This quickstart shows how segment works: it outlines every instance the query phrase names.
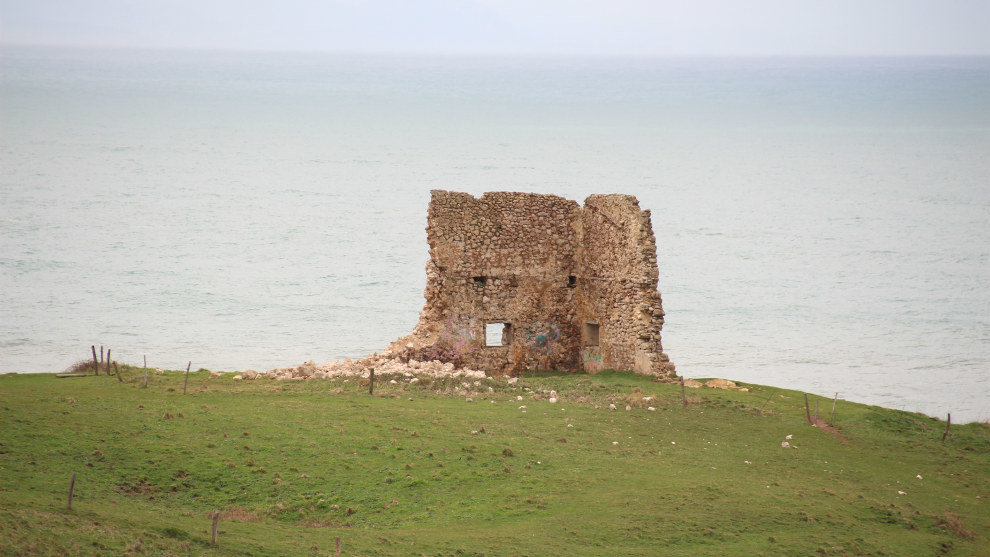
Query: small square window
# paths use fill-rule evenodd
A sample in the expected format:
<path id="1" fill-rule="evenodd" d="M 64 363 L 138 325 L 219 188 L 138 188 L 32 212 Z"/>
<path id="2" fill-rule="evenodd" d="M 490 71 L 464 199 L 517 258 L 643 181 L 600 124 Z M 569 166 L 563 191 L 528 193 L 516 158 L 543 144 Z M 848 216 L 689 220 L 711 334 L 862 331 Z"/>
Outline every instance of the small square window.
<path id="1" fill-rule="evenodd" d="M 483 276 L 476 276 L 472 278 L 474 286 L 478 288 L 485 288 L 487 281 L 487 277 Z"/>
<path id="2" fill-rule="evenodd" d="M 577 277 L 571 274 L 568 278 L 568 282 L 567 284 L 568 288 L 575 288 L 577 284 Z"/>
<path id="3" fill-rule="evenodd" d="M 512 339 L 512 331 L 510 323 L 502 322 L 491 322 L 485 324 L 485 347 L 498 346 L 510 346 Z"/>
<path id="4" fill-rule="evenodd" d="M 596 322 L 586 322 L 584 328 L 584 346 L 599 346 L 599 324 Z"/>

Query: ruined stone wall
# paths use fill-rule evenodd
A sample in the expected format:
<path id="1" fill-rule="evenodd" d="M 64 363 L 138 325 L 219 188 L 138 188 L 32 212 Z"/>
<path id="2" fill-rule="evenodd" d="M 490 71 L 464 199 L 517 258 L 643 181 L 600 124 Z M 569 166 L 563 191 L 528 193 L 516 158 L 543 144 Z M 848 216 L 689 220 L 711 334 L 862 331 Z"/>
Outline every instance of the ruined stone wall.
<path id="1" fill-rule="evenodd" d="M 500 276 L 524 274 L 535 276 L 558 277 L 572 274 L 576 266 L 575 252 L 578 239 L 575 225 L 581 208 L 577 203 L 558 196 L 508 192 L 485 193 L 479 200 L 468 194 L 434 190 L 429 210 L 427 232 L 432 260 L 450 276 Z"/>
<path id="2" fill-rule="evenodd" d="M 590 371 L 601 369 L 629 369 L 646 374 L 673 374 L 673 366 L 662 350 L 660 333 L 664 319 L 660 295 L 657 288 L 658 273 L 655 240 L 649 211 L 640 210 L 636 197 L 625 195 L 592 195 L 586 199 L 582 214 L 578 314 L 585 323 L 598 323 L 599 346 L 588 346 L 588 338 L 584 339 L 581 360 L 583 368 Z"/>
<path id="3" fill-rule="evenodd" d="M 507 192 L 485 193 L 480 199 L 463 193 L 434 190 L 430 204 L 427 231 L 430 248 L 424 306 L 414 333 L 393 343 L 388 351 L 404 358 L 447 361 L 495 373 L 515 373 L 525 369 L 633 369 L 641 373 L 672 374 L 673 369 L 660 347 L 659 329 L 664 321 L 657 286 L 655 243 L 648 211 L 640 211 L 634 196 L 589 196 L 585 208 L 558 196 Z M 598 343 L 589 342 L 589 324 L 597 324 Z M 503 329 L 503 336 L 486 340 L 486 329 Z"/>

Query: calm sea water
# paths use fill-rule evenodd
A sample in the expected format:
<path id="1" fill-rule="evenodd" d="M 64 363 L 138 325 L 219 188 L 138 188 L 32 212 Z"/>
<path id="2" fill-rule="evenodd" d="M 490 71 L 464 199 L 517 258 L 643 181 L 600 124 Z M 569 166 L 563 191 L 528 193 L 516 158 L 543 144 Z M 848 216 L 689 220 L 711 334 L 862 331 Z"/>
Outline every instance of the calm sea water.
<path id="1" fill-rule="evenodd" d="M 962 420 L 990 419 L 990 58 L 826 59 L 534 59 L 74 50 L 5 47 L 0 53 L 0 372 L 56 372 L 89 355 L 90 344 L 109 346 L 118 360 L 167 368 L 260 369 L 370 354 L 412 329 L 423 301 L 426 211 L 430 189 L 546 191 L 579 200 L 591 193 L 631 193 L 653 213 L 665 310 L 664 346 L 683 376 L 727 378 L 786 387 Z"/>

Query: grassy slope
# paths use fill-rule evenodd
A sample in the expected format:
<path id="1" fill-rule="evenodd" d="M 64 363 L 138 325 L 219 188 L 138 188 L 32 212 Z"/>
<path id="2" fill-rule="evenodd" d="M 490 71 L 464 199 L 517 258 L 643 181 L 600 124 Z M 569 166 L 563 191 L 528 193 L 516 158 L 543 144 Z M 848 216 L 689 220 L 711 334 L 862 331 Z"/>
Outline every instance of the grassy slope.
<path id="1" fill-rule="evenodd" d="M 806 423 L 802 393 L 753 385 L 750 391 L 689 390 L 692 405 L 683 408 L 679 387 L 624 373 L 525 377 L 514 387 L 501 380 L 472 385 L 473 401 L 449 392 L 461 386 L 459 380 L 436 381 L 431 385 L 380 384 L 374 397 L 356 382 L 207 379 L 206 371 L 191 374 L 189 394 L 182 396 L 182 372 L 153 377 L 147 389 L 136 381 L 140 371 L 127 368 L 123 385 L 111 377 L 62 379 L 46 375 L 0 375 L 0 554 L 182 554 L 333 555 L 335 537 L 341 537 L 345 554 L 509 555 L 888 554 L 990 554 L 990 428 L 985 424 L 954 425 L 944 445 L 940 440 L 945 423 L 920 415 L 839 401 L 836 419 L 843 440 Z M 222 510 L 219 547 L 209 546 L 210 512 Z M 67 511 L 65 502 L 70 475 L 77 473 L 74 505 Z M 533 399 L 532 393 L 554 388 L 559 402 Z M 787 434 L 794 449 L 780 447 Z"/>

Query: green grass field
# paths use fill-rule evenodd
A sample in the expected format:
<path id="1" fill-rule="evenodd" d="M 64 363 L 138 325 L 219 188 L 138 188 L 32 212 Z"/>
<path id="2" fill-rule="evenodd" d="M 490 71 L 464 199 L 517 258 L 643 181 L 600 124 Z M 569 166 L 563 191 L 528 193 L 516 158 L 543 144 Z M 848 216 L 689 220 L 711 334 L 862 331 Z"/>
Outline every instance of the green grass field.
<path id="1" fill-rule="evenodd" d="M 747 390 L 688 389 L 688 407 L 683 406 L 680 385 L 661 384 L 629 373 L 524 376 L 513 386 L 505 380 L 426 379 L 411 385 L 401 378 L 379 377 L 372 397 L 364 380 L 239 381 L 195 371 L 183 396 L 183 371 L 154 376 L 144 388 L 142 370 L 124 366 L 122 384 L 114 377 L 57 378 L 52 375 L 0 375 L 0 554 L 9 555 L 333 555 L 339 537 L 343 555 L 990 555 L 990 427 L 986 424 L 953 425 L 942 443 L 945 422 L 917 414 L 839 401 L 835 415 L 836 431 L 808 425 L 802 393 L 753 385 Z M 212 511 L 220 510 L 218 544 L 211 545 Z M 76 474 L 73 508 L 66 508 L 71 475 Z M 833 400 L 821 398 L 820 412 L 827 420 Z"/>

